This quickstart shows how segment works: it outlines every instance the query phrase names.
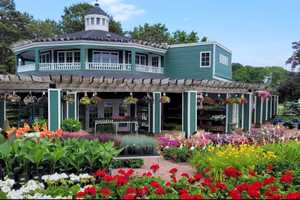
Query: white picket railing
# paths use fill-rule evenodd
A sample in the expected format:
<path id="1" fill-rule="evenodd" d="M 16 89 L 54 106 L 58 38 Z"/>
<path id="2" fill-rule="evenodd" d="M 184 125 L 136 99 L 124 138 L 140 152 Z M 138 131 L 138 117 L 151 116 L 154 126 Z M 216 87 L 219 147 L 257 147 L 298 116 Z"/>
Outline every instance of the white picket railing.
<path id="1" fill-rule="evenodd" d="M 90 70 L 97 70 L 118 71 L 131 71 L 131 64 L 114 63 L 102 63 L 91 62 L 87 63 L 87 69 Z"/>
<path id="2" fill-rule="evenodd" d="M 160 67 L 150 66 L 140 65 L 136 65 L 136 71 L 150 73 L 164 73 L 164 68 Z"/>
<path id="3" fill-rule="evenodd" d="M 67 70 L 65 71 L 72 70 L 80 70 L 81 68 L 81 63 L 77 62 L 75 63 L 40 63 L 39 66 L 39 70 L 42 71 L 46 71 Z"/>
<path id="4" fill-rule="evenodd" d="M 17 71 L 18 73 L 30 71 L 35 71 L 35 63 L 30 63 L 32 64 L 20 65 L 17 67 Z"/>

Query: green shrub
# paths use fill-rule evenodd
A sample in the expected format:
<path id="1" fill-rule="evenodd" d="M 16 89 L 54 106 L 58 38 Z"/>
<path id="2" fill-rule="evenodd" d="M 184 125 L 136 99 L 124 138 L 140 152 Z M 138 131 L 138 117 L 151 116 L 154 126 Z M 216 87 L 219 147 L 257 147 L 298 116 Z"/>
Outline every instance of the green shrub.
<path id="1" fill-rule="evenodd" d="M 141 168 L 144 164 L 144 160 L 142 159 L 130 159 L 126 160 L 114 160 L 112 163 L 112 168 Z"/>
<path id="2" fill-rule="evenodd" d="M 65 131 L 72 132 L 76 132 L 80 130 L 81 128 L 81 124 L 79 120 L 71 119 L 65 119 L 64 121 L 63 119 L 62 125 L 62 129 Z"/>
<path id="3" fill-rule="evenodd" d="M 184 162 L 188 161 L 191 157 L 191 153 L 192 154 L 188 147 L 184 146 L 186 147 L 178 148 L 164 148 L 163 152 L 162 150 L 162 154 L 166 160 L 172 160 L 176 162 Z"/>
<path id="4" fill-rule="evenodd" d="M 47 126 L 47 122 L 48 123 L 46 119 L 41 119 L 43 118 L 39 119 L 38 119 L 34 121 L 33 126 L 37 126 L 42 127 Z"/>

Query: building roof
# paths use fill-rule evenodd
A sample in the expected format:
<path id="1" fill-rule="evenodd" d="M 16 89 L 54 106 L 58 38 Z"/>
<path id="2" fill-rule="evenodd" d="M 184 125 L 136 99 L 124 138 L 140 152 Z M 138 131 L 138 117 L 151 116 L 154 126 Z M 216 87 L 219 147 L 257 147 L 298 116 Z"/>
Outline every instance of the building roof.
<path id="1" fill-rule="evenodd" d="M 96 5 L 90 9 L 88 11 L 86 14 L 87 15 L 97 14 L 98 15 L 103 15 L 109 17 L 109 15 L 99 7 L 98 3 L 97 5 Z"/>

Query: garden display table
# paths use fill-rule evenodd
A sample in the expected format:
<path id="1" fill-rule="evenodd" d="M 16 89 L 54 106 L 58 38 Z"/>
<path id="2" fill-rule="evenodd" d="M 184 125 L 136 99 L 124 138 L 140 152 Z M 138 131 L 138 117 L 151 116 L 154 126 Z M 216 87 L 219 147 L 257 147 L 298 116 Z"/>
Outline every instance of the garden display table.
<path id="1" fill-rule="evenodd" d="M 138 121 L 134 120 L 96 120 L 95 123 L 95 135 L 96 133 L 96 129 L 98 125 L 102 125 L 111 124 L 115 126 L 115 132 L 117 135 L 118 131 L 118 125 L 121 124 L 134 124 L 135 126 L 134 130 L 135 132 L 136 133 L 137 133 L 138 127 Z M 132 129 L 130 129 L 131 131 L 132 133 Z"/>

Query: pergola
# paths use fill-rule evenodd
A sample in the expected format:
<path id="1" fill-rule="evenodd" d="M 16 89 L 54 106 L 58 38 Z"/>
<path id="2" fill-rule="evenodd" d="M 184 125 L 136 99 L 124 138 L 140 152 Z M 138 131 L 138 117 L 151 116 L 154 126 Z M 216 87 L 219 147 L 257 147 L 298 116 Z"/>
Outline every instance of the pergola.
<path id="1" fill-rule="evenodd" d="M 233 95 L 244 95 L 249 104 L 244 104 L 242 110 L 243 129 L 250 130 L 252 123 L 252 112 L 253 104 L 256 103 L 260 109 L 255 112 L 256 122 L 262 123 L 275 115 L 277 111 L 278 96 L 272 96 L 266 103 L 262 104 L 263 100 L 253 101 L 253 99 L 261 99 L 255 95 L 256 91 L 264 89 L 265 85 L 238 83 L 240 82 L 228 82 L 212 80 L 173 79 L 127 78 L 96 76 L 57 75 L 36 76 L 32 75 L 0 75 L 0 94 L 7 94 L 13 92 L 27 92 L 31 91 L 40 92 L 48 92 L 48 121 L 50 130 L 55 130 L 60 128 L 61 118 L 61 93 L 65 92 L 70 95 L 74 95 L 75 102 L 67 104 L 67 118 L 75 118 L 77 117 L 78 93 L 89 92 L 119 92 L 142 93 L 151 93 L 153 99 L 151 111 L 151 129 L 153 133 L 159 133 L 161 130 L 161 104 L 160 99 L 162 93 L 175 93 L 182 94 L 182 129 L 187 137 L 197 130 L 197 94 L 202 93 L 215 93 L 222 94 L 226 97 Z M 226 130 L 228 131 L 229 126 L 232 115 L 232 106 L 226 104 Z M 5 102 L 1 108 L 1 120 L 5 119 Z"/>

